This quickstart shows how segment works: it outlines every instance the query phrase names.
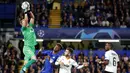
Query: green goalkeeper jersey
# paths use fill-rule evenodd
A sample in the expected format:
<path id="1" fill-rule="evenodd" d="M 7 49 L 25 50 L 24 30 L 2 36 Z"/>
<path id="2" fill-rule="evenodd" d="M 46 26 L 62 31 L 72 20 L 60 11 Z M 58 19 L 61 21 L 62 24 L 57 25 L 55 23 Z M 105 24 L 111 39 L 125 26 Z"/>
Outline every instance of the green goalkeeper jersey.
<path id="1" fill-rule="evenodd" d="M 29 23 L 29 27 L 24 27 L 22 26 L 21 30 L 24 37 L 24 45 L 29 46 L 35 46 L 36 44 L 36 36 L 33 28 L 33 24 Z"/>

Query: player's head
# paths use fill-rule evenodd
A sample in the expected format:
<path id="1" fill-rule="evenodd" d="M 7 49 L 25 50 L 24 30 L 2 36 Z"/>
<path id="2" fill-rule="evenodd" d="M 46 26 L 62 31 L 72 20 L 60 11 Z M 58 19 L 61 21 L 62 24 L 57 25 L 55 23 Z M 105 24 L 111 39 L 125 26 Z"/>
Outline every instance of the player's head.
<path id="1" fill-rule="evenodd" d="M 112 44 L 110 43 L 106 43 L 105 46 L 105 50 L 107 51 L 111 49 L 112 49 Z"/>
<path id="2" fill-rule="evenodd" d="M 62 47 L 63 46 L 59 43 L 57 43 L 53 50 L 55 52 L 61 51 L 60 50 Z"/>
<path id="3" fill-rule="evenodd" d="M 64 56 L 69 56 L 73 53 L 73 49 L 69 47 L 67 47 L 64 54 L 66 55 Z"/>
<path id="4" fill-rule="evenodd" d="M 22 22 L 24 18 L 24 13 L 22 11 L 19 16 L 19 22 L 22 26 Z"/>

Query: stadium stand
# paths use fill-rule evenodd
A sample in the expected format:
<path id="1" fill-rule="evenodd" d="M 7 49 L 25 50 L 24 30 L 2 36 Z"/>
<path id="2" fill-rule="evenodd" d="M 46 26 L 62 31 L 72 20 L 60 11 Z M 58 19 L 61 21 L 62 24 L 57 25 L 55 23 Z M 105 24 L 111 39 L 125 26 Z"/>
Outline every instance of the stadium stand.
<path id="1" fill-rule="evenodd" d="M 68 0 L 66 1 L 62 0 L 61 4 L 56 2 L 52 2 L 54 3 L 50 6 L 47 1 L 43 1 L 40 3 L 33 3 L 31 6 L 31 8 L 35 15 L 35 13 L 38 13 L 34 16 L 36 16 L 36 21 L 35 23 L 37 24 L 36 27 L 39 25 L 43 27 L 57 28 L 64 27 L 70 28 L 75 27 L 73 28 L 92 27 L 106 27 L 121 28 L 125 28 L 129 27 L 130 23 L 130 15 L 129 17 L 130 12 L 129 0 L 104 0 L 106 1 L 98 0 L 85 0 L 87 1 L 79 0 Z M 21 10 L 20 7 L 19 9 Z M 43 20 L 38 20 L 41 19 Z M 18 15 L 19 17 L 19 14 Z"/>
<path id="2" fill-rule="evenodd" d="M 88 1 L 83 1 L 79 3 L 73 1 L 67 2 L 65 0 L 61 6 L 61 16 L 62 20 L 61 23 L 61 27 L 70 27 L 68 28 L 75 27 L 104 27 L 125 28 L 129 27 L 130 21 L 129 23 L 130 19 L 129 14 L 130 13 L 129 8 L 129 1 L 125 0 L 103 0 L 105 1 L 99 0 L 86 0 Z"/>

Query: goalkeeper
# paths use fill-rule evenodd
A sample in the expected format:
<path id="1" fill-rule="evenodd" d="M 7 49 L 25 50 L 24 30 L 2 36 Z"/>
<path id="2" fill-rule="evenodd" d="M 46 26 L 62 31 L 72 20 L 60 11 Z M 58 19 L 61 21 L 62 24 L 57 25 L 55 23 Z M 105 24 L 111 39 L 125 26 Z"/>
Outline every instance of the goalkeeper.
<path id="1" fill-rule="evenodd" d="M 23 52 L 25 56 L 24 59 L 24 65 L 20 71 L 20 73 L 25 73 L 28 68 L 34 63 L 36 62 L 36 57 L 34 51 L 35 53 L 35 47 L 34 47 L 36 44 L 36 36 L 33 28 L 34 24 L 34 16 L 32 12 L 30 10 L 30 5 L 27 5 L 29 6 L 25 9 L 24 10 L 24 19 L 20 20 L 20 23 L 22 27 L 21 30 L 24 37 L 24 43 Z M 28 21 L 28 13 L 30 16 L 30 20 L 28 24 Z M 28 1 L 27 3 L 29 4 Z"/>

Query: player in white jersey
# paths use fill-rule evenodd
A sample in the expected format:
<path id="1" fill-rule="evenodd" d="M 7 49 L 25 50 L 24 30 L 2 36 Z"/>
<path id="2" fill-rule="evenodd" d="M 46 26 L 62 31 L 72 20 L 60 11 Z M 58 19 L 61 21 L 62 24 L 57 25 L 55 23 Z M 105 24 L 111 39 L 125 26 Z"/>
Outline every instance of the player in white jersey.
<path id="1" fill-rule="evenodd" d="M 114 51 L 112 49 L 112 44 L 110 43 L 106 43 L 105 46 L 105 51 L 106 49 L 105 56 L 105 61 L 103 62 L 106 66 L 105 69 L 105 73 L 117 73 L 117 67 L 119 60 L 118 54 Z"/>
<path id="2" fill-rule="evenodd" d="M 73 65 L 74 66 L 78 69 L 83 68 L 83 67 L 89 65 L 87 63 L 83 63 L 83 65 L 78 65 L 76 61 L 71 58 L 71 55 L 73 51 L 73 49 L 68 47 L 65 51 L 64 56 L 59 57 L 55 63 L 55 65 L 60 65 L 60 68 L 59 73 L 71 73 L 71 69 Z"/>

